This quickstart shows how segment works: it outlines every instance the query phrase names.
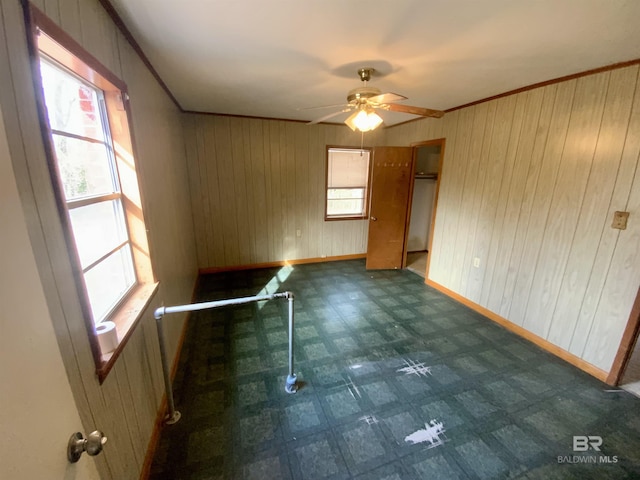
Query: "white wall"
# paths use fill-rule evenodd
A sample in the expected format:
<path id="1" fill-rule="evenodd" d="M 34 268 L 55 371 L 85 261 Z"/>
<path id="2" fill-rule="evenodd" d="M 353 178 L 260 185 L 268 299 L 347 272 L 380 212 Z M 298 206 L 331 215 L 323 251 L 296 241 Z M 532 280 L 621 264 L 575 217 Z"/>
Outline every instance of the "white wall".
<path id="1" fill-rule="evenodd" d="M 416 251 L 423 251 L 428 249 L 434 198 L 435 194 L 436 181 L 429 179 L 416 179 L 414 185 L 411 213 L 410 219 L 407 249 L 409 252 Z"/>

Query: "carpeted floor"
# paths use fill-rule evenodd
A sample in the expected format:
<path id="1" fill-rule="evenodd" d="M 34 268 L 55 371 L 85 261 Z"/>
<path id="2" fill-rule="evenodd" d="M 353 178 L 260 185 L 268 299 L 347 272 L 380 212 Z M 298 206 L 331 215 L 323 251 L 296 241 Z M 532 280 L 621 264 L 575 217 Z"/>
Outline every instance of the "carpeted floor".
<path id="1" fill-rule="evenodd" d="M 626 392 L 608 392 L 608 386 L 567 364 L 427 286 L 419 276 L 409 271 L 365 271 L 364 261 L 347 261 L 202 276 L 197 300 L 201 301 L 291 290 L 295 295 L 295 369 L 303 388 L 292 396 L 283 391 L 287 369 L 287 301 L 277 300 L 192 314 L 174 384 L 177 409 L 183 414 L 179 423 L 164 427 L 152 468 L 151 479 L 379 479 L 609 479 L 640 478 L 640 399 Z"/>

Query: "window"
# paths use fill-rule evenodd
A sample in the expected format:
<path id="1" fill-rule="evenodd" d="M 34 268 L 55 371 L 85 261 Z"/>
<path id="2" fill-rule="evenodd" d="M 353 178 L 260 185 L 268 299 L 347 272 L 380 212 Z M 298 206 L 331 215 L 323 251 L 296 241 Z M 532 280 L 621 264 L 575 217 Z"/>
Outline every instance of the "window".
<path id="1" fill-rule="evenodd" d="M 40 67 L 44 96 L 56 159 L 57 172 L 62 185 L 82 274 L 92 313 L 93 321 L 97 324 L 103 322 L 137 282 L 133 262 L 131 244 L 126 225 L 119 178 L 108 124 L 103 91 L 90 84 L 50 59 L 41 58 Z"/>
<path id="2" fill-rule="evenodd" d="M 123 83 L 43 15 L 32 10 L 38 30 L 35 40 L 38 61 L 33 62 L 36 90 L 45 108 L 40 117 L 49 137 L 48 147 L 49 169 L 81 304 L 99 379 L 103 382 L 158 287 L 152 271 L 128 117 L 128 97 Z M 108 320 L 116 324 L 118 343 L 114 350 L 101 349 L 95 327 Z"/>
<path id="3" fill-rule="evenodd" d="M 368 149 L 352 148 L 327 147 L 327 172 L 325 220 L 367 219 L 368 214 L 368 188 L 370 157 L 371 151 Z"/>

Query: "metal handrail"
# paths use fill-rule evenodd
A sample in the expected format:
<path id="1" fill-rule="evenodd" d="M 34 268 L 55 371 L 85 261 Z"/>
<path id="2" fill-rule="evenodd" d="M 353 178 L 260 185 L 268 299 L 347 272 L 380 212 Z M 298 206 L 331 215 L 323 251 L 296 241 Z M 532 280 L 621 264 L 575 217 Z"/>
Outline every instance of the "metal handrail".
<path id="1" fill-rule="evenodd" d="M 210 309 L 226 306 L 243 304 L 282 298 L 286 298 L 288 303 L 289 365 L 289 373 L 286 380 L 285 389 L 286 393 L 296 393 L 297 389 L 296 376 L 294 372 L 293 347 L 294 307 L 294 294 L 288 291 L 279 293 L 205 302 L 183 305 L 157 308 L 154 313 L 156 321 L 163 372 L 168 409 L 168 413 L 165 417 L 165 424 L 175 424 L 181 419 L 181 413 L 175 409 L 171 379 L 168 365 L 162 320 L 165 314 L 188 312 Z"/>

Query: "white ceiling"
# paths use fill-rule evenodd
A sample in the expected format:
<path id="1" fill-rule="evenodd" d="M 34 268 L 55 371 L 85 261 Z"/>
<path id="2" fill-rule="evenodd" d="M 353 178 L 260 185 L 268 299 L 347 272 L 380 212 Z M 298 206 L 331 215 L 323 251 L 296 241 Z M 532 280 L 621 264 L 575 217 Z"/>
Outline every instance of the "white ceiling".
<path id="1" fill-rule="evenodd" d="M 361 86 L 356 69 L 370 65 L 378 70 L 369 85 L 409 97 L 408 105 L 445 110 L 517 88 L 603 66 L 640 58 L 640 0 L 172 0 L 110 0 L 162 79 L 184 110 L 285 119 L 310 120 L 331 113 L 334 109 L 300 110 L 309 107 L 344 103 L 348 90 Z M 385 124 L 390 125 L 417 117 L 384 111 Z M 348 114 L 330 120 L 342 121 Z"/>

